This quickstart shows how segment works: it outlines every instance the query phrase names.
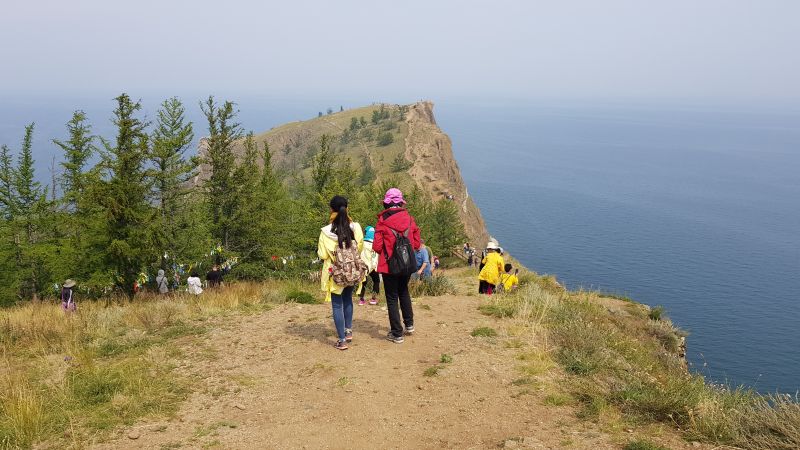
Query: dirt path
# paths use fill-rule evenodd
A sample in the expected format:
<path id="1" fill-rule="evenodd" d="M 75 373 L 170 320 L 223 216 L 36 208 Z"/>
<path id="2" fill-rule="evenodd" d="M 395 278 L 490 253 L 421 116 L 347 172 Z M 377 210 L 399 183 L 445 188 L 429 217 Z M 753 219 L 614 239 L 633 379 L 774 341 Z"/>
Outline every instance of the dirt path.
<path id="1" fill-rule="evenodd" d="M 348 351 L 333 350 L 334 334 L 328 305 L 306 305 L 286 304 L 256 316 L 232 317 L 194 344 L 183 347 L 184 359 L 176 370 L 203 378 L 174 419 L 164 422 L 143 423 L 121 431 L 116 439 L 96 447 L 109 449 L 134 448 L 307 448 L 311 449 L 426 448 L 480 449 L 491 448 L 621 448 L 613 436 L 593 429 L 593 424 L 577 420 L 571 407 L 546 406 L 536 385 L 520 385 L 516 357 L 520 351 L 504 344 L 501 321 L 478 313 L 478 297 L 460 295 L 418 299 L 415 306 L 416 334 L 400 345 L 385 341 L 388 319 L 382 306 L 354 306 L 354 341 Z M 502 335 L 497 338 L 471 338 L 470 332 L 480 326 L 495 327 Z M 424 372 L 435 366 L 441 367 L 435 376 L 426 376 Z M 452 362 L 440 363 L 442 353 L 452 356 Z"/>

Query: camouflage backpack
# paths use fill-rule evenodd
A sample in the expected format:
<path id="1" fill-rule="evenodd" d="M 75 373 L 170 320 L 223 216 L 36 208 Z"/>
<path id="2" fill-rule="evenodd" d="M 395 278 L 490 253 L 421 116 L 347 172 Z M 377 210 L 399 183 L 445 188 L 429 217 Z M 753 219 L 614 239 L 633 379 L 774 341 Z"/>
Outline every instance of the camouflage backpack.
<path id="1" fill-rule="evenodd" d="M 337 246 L 335 253 L 335 258 L 331 270 L 332 279 L 337 285 L 345 287 L 354 286 L 363 280 L 367 273 L 367 266 L 361 258 L 358 249 L 357 243 L 352 240 L 350 248 L 342 248 Z"/>

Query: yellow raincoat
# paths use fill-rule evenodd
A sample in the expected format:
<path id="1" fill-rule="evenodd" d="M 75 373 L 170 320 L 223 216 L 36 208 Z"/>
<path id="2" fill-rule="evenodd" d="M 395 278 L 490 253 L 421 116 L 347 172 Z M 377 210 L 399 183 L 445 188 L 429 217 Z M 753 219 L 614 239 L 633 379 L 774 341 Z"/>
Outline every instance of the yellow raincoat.
<path id="1" fill-rule="evenodd" d="M 321 229 L 318 244 L 318 256 L 323 261 L 323 265 L 321 275 L 321 290 L 326 293 L 326 301 L 331 302 L 331 293 L 339 295 L 343 292 L 344 287 L 338 285 L 333 282 L 330 272 L 332 264 L 335 259 L 335 253 L 338 242 L 338 238 L 331 230 L 332 225 L 329 224 Z M 363 247 L 363 231 L 360 225 L 355 222 L 351 222 L 351 227 L 360 253 Z M 359 292 L 361 283 L 354 287 L 355 292 Z"/>
<path id="2" fill-rule="evenodd" d="M 504 271 L 504 265 L 505 265 L 503 256 L 496 252 L 489 252 L 485 258 L 485 264 L 479 275 L 479 279 L 493 285 L 497 285 L 500 280 L 500 276 Z"/>

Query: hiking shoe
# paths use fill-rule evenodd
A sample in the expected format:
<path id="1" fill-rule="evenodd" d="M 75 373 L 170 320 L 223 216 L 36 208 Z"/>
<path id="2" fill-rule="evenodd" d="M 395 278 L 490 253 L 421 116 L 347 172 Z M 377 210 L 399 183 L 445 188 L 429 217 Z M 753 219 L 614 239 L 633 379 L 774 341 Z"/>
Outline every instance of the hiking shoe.
<path id="1" fill-rule="evenodd" d="M 358 304 L 360 306 L 364 306 L 366 303 L 364 298 L 360 298 Z"/>
<path id="2" fill-rule="evenodd" d="M 353 333 L 351 329 L 346 329 L 345 332 L 345 341 L 349 343 L 350 342 L 352 342 L 353 337 Z"/>
<path id="3" fill-rule="evenodd" d="M 369 302 L 370 305 L 377 305 L 378 303 L 377 299 L 374 297 L 372 297 Z"/>
<path id="4" fill-rule="evenodd" d="M 346 342 L 344 341 L 337 341 L 334 347 L 339 350 L 346 350 L 349 348 Z"/>
<path id="5" fill-rule="evenodd" d="M 412 335 L 414 333 L 415 329 L 413 325 L 409 326 L 408 325 L 405 329 L 405 333 L 408 335 Z"/>
<path id="6" fill-rule="evenodd" d="M 387 335 L 386 339 L 394 343 L 399 344 L 403 343 L 405 341 L 404 340 L 403 336 L 394 336 L 390 331 Z"/>

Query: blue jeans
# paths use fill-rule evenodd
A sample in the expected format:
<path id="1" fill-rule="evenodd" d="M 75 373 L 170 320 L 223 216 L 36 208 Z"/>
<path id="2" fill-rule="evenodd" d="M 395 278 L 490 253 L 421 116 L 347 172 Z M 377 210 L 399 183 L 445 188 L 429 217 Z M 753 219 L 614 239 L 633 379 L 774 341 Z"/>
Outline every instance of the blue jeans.
<path id="1" fill-rule="evenodd" d="M 352 296 L 354 288 L 353 286 L 344 288 L 344 289 L 341 295 L 333 293 L 331 294 L 331 298 L 333 318 L 339 341 L 345 341 L 345 329 L 352 329 L 353 307 Z"/>

